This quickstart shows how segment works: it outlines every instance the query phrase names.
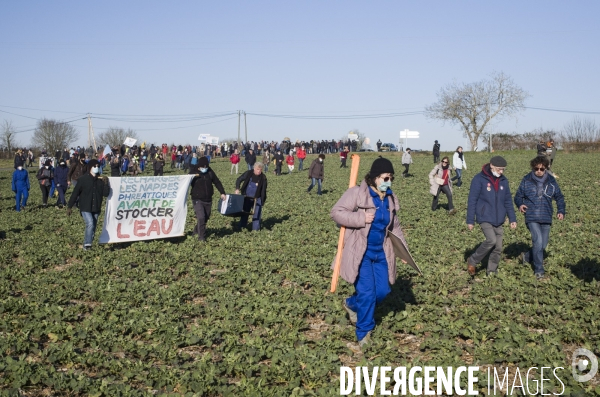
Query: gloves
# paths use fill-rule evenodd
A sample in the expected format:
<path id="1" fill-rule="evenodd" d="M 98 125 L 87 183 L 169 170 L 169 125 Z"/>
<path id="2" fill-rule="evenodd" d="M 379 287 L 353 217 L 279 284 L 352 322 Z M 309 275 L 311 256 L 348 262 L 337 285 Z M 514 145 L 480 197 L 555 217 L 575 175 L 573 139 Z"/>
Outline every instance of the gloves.
<path id="1" fill-rule="evenodd" d="M 68 208 L 66 212 L 67 216 L 71 216 L 72 212 L 72 208 Z"/>

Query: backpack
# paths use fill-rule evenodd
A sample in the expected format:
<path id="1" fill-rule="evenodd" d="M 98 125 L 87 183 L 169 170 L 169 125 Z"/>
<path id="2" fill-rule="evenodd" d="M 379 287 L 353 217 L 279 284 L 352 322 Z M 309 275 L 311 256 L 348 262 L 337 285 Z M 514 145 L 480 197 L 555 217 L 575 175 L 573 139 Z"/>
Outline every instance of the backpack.
<path id="1" fill-rule="evenodd" d="M 121 170 L 123 173 L 127 172 L 129 164 L 129 159 L 124 159 L 123 162 L 121 169 Z"/>

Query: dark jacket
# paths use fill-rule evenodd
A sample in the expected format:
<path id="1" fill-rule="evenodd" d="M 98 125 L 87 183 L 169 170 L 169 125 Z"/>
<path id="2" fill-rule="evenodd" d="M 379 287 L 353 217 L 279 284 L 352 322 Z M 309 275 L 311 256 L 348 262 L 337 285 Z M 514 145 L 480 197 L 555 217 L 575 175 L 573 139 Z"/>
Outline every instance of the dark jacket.
<path id="1" fill-rule="evenodd" d="M 110 161 L 110 165 L 111 177 L 117 177 L 121 176 L 121 166 L 119 158 L 116 157 Z"/>
<path id="2" fill-rule="evenodd" d="M 323 180 L 324 178 L 324 164 L 323 162 L 319 162 L 319 159 L 315 159 L 311 164 L 309 169 L 308 178 L 314 178 Z"/>
<path id="3" fill-rule="evenodd" d="M 249 183 L 254 172 L 253 169 L 245 172 L 236 179 L 236 190 L 240 190 L 241 194 L 245 195 L 247 187 Z M 259 183 L 257 189 L 257 194 L 256 198 L 261 198 L 262 205 L 264 205 L 266 201 L 267 195 L 267 179 L 264 173 L 261 173 Z M 239 188 L 241 183 L 241 189 Z"/>
<path id="4" fill-rule="evenodd" d="M 59 165 L 54 170 L 54 179 L 55 183 L 57 186 L 59 185 L 67 187 L 68 175 L 69 169 L 66 165 L 63 167 Z"/>
<path id="5" fill-rule="evenodd" d="M 511 223 L 516 221 L 516 217 L 511 196 L 508 179 L 502 174 L 499 178 L 493 177 L 489 164 L 485 164 L 481 172 L 475 175 L 471 183 L 468 199 L 467 218 L 467 224 L 474 224 L 475 221 L 480 224 L 486 222 L 496 227 L 503 224 L 507 215 Z"/>
<path id="6" fill-rule="evenodd" d="M 256 154 L 253 152 L 251 155 L 248 151 L 245 155 L 245 159 L 246 163 L 250 165 L 254 165 L 256 162 Z"/>
<path id="7" fill-rule="evenodd" d="M 25 166 L 26 157 L 21 154 L 17 153 L 16 152 L 14 159 L 14 169 L 16 169 L 20 166 Z"/>
<path id="8" fill-rule="evenodd" d="M 541 142 L 537 144 L 537 155 L 540 156 L 544 156 L 546 155 L 546 151 L 547 147 L 545 143 Z"/>
<path id="9" fill-rule="evenodd" d="M 71 167 L 68 174 L 68 180 L 69 182 L 73 180 L 78 181 L 81 176 L 87 173 L 88 173 L 87 164 L 85 163 L 82 164 L 80 161 L 76 161 Z"/>
<path id="10" fill-rule="evenodd" d="M 192 200 L 198 200 L 206 202 L 211 202 L 214 193 L 213 184 L 221 194 L 226 194 L 222 184 L 212 169 L 209 167 L 207 173 L 202 173 L 195 166 L 190 169 L 190 174 L 194 174 L 198 175 L 191 180 L 191 189 L 190 193 Z"/>
<path id="11" fill-rule="evenodd" d="M 433 146 L 433 154 L 437 156 L 439 156 L 440 152 L 440 145 L 439 143 L 435 143 Z"/>
<path id="12" fill-rule="evenodd" d="M 153 162 L 153 167 L 154 171 L 159 172 L 163 171 L 164 165 L 165 164 L 164 160 L 155 159 Z"/>
<path id="13" fill-rule="evenodd" d="M 278 155 L 277 153 L 272 157 L 276 160 L 276 164 L 279 165 L 283 164 L 284 158 L 283 154 L 279 153 Z"/>
<path id="14" fill-rule="evenodd" d="M 88 173 L 79 178 L 75 187 L 69 199 L 68 208 L 72 208 L 79 197 L 79 208 L 81 212 L 88 212 L 97 213 L 101 212 L 103 197 L 108 197 L 110 190 L 110 185 L 107 178 L 106 182 L 101 178 L 94 176 Z"/>
<path id="15" fill-rule="evenodd" d="M 41 185 L 44 186 L 51 186 L 53 178 L 54 178 L 54 173 L 52 168 L 46 169 L 45 166 L 38 170 L 36 177 Z"/>
<path id="16" fill-rule="evenodd" d="M 533 222 L 551 224 L 553 219 L 553 214 L 552 199 L 556 200 L 558 213 L 565 215 L 565 211 L 566 207 L 564 197 L 555 178 L 549 173 L 543 187 L 543 192 L 540 198 L 537 194 L 537 183 L 533 178 L 533 171 L 524 177 L 521 182 L 514 198 L 514 204 L 518 207 L 524 204 L 528 207 L 525 214 L 525 223 Z"/>

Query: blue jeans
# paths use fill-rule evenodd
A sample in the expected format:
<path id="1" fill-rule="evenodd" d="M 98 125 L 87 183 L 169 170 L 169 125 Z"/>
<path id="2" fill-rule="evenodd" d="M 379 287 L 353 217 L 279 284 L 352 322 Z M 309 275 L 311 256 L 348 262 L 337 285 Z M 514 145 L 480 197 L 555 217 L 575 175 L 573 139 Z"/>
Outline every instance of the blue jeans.
<path id="1" fill-rule="evenodd" d="M 67 190 L 67 186 L 65 185 L 59 185 L 61 186 L 57 186 L 56 189 L 58 192 L 59 197 L 58 198 L 57 204 L 60 205 L 67 205 L 66 199 L 65 196 Z"/>
<path id="2" fill-rule="evenodd" d="M 452 178 L 452 181 L 456 180 L 457 181 L 455 185 L 456 187 L 460 187 L 462 184 L 462 169 L 457 168 L 455 171 L 456 171 L 456 176 Z"/>
<path id="3" fill-rule="evenodd" d="M 531 222 L 526 224 L 532 236 L 532 249 L 525 253 L 525 261 L 529 263 L 533 260 L 534 274 L 544 274 L 543 261 L 543 253 L 548 244 L 551 224 L 546 224 Z"/>
<path id="4" fill-rule="evenodd" d="M 355 293 L 346 300 L 346 304 L 349 308 L 357 313 L 356 334 L 358 341 L 362 340 L 367 334 L 367 333 L 375 328 L 375 323 L 374 316 L 376 304 L 380 303 L 391 291 L 388 279 L 388 265 L 383 248 L 379 251 L 373 251 L 368 249 L 365 253 L 359 268 L 359 274 L 354 284 L 355 288 Z"/>
<path id="5" fill-rule="evenodd" d="M 253 170 L 253 165 L 252 165 L 248 163 L 247 162 L 247 166 L 249 171 Z"/>
<path id="6" fill-rule="evenodd" d="M 322 183 L 322 179 L 312 178 L 311 185 L 309 186 L 307 191 L 310 192 L 314 186 L 314 185 L 318 183 L 318 190 L 317 194 L 319 195 L 323 194 L 321 193 Z"/>
<path id="7" fill-rule="evenodd" d="M 304 159 L 300 159 L 299 157 L 299 171 L 302 171 L 303 169 L 303 163 Z"/>
<path id="8" fill-rule="evenodd" d="M 20 212 L 21 207 L 25 207 L 26 206 L 29 194 L 27 188 L 20 188 L 22 189 L 17 189 L 16 194 L 16 212 Z"/>
<path id="9" fill-rule="evenodd" d="M 91 246 L 92 244 L 98 219 L 100 213 L 85 212 L 81 212 L 81 215 L 85 223 L 84 242 L 84 246 Z"/>

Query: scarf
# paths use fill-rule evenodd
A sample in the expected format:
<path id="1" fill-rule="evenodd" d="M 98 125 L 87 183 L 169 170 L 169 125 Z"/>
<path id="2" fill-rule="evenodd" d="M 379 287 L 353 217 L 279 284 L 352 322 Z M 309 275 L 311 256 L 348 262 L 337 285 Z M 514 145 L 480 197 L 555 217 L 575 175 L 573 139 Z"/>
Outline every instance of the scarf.
<path id="1" fill-rule="evenodd" d="M 463 152 L 459 152 L 457 151 L 458 154 L 461 161 L 463 161 Z"/>
<path id="2" fill-rule="evenodd" d="M 542 197 L 544 189 L 544 185 L 547 180 L 548 176 L 548 174 L 546 171 L 542 177 L 537 177 L 533 171 L 532 173 L 532 178 L 533 180 L 536 184 L 536 194 L 538 198 Z"/>

